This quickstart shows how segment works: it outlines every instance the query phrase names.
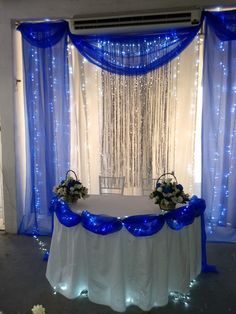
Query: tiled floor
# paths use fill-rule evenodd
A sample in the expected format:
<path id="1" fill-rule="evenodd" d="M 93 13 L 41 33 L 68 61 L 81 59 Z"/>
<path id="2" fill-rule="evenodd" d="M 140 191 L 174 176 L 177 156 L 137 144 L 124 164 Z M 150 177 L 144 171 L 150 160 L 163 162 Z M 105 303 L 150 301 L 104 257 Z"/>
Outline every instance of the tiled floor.
<path id="1" fill-rule="evenodd" d="M 0 310 L 7 314 L 32 314 L 30 309 L 36 304 L 42 304 L 46 309 L 46 314 L 113 314 L 117 313 L 112 310 L 108 307 L 92 303 L 86 298 L 78 298 L 74 300 L 69 300 L 59 294 L 54 295 L 51 287 L 45 277 L 46 265 L 42 258 L 42 253 L 39 249 L 37 242 L 32 237 L 12 235 L 5 234 L 0 232 Z M 190 300 L 188 306 L 170 301 L 167 306 L 159 308 L 154 308 L 150 311 L 144 313 L 156 314 L 236 314 L 236 244 L 214 244 L 210 243 L 207 248 L 208 252 L 208 259 L 211 264 L 215 264 L 218 268 L 219 272 L 218 274 L 209 273 L 200 275 L 197 279 L 197 284 L 191 289 Z M 135 306 L 130 306 L 125 313 L 130 314 L 139 314 L 143 313 L 140 309 Z M 49 248 L 50 238 L 46 237 L 41 238 Z"/>

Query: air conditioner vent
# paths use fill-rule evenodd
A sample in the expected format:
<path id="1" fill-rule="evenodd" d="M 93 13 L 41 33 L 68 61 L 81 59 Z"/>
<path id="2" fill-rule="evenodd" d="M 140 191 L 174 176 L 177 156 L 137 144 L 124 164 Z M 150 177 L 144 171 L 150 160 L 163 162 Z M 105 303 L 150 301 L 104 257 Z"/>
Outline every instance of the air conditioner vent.
<path id="1" fill-rule="evenodd" d="M 77 18 L 69 21 L 70 29 L 72 33 L 79 34 L 83 34 L 107 32 L 107 33 L 116 32 L 127 31 L 129 32 L 142 30 L 163 28 L 172 27 L 179 27 L 199 25 L 201 18 L 201 11 L 195 10 L 196 11 L 180 12 L 172 12 L 153 14 L 140 15 L 122 16 L 90 18 Z"/>

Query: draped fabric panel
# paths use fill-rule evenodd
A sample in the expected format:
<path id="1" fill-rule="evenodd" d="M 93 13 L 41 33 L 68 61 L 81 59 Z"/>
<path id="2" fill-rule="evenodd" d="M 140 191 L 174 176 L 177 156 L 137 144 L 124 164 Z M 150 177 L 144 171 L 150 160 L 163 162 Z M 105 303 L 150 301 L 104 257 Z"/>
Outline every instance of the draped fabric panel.
<path id="1" fill-rule="evenodd" d="M 216 12 L 205 12 L 206 22 L 208 27 L 210 27 L 221 41 L 225 41 L 236 40 L 236 13 L 235 9 L 230 11 Z"/>
<path id="2" fill-rule="evenodd" d="M 207 226 L 208 240 L 225 241 L 236 242 L 236 214 L 235 207 L 236 197 L 235 193 L 236 179 L 236 71 L 236 39 L 235 35 L 236 11 L 229 11 L 227 12 L 220 12 L 208 13 L 206 16 L 206 36 L 205 43 L 203 83 L 203 106 L 202 159 L 202 196 L 206 201 L 206 222 Z"/>
<path id="3" fill-rule="evenodd" d="M 25 147 L 26 161 L 26 174 L 21 169 L 17 169 L 17 174 L 18 178 L 25 176 L 26 180 L 25 200 L 25 206 L 19 210 L 20 222 L 19 233 L 44 235 L 52 232 L 52 216 L 48 210 L 50 201 L 52 197 L 52 189 L 54 185 L 63 178 L 69 167 L 70 146 L 69 142 L 70 134 L 69 97 L 67 47 L 67 37 L 65 31 L 65 22 L 60 23 L 54 23 L 30 24 L 26 31 L 24 25 L 20 25 L 19 29 L 22 33 L 23 43 L 24 80 L 25 88 L 25 131 L 26 143 Z"/>
<path id="4" fill-rule="evenodd" d="M 31 23 L 23 23 L 18 26 L 18 29 L 21 33 L 25 41 L 34 46 L 40 48 L 46 48 L 51 47 L 58 43 L 65 35 L 67 35 L 68 26 L 67 22 L 63 21 L 59 21 L 57 22 L 53 22 Z"/>
<path id="5" fill-rule="evenodd" d="M 125 34 L 111 35 L 106 35 L 94 36 L 96 35 L 83 36 L 75 35 L 70 33 L 70 37 L 73 43 L 84 57 L 92 63 L 107 71 L 117 74 L 128 75 L 143 75 L 169 62 L 181 53 L 192 41 L 200 29 L 201 25 L 189 27 L 174 29 L 158 30 L 143 34 L 133 34 L 129 35 Z"/>

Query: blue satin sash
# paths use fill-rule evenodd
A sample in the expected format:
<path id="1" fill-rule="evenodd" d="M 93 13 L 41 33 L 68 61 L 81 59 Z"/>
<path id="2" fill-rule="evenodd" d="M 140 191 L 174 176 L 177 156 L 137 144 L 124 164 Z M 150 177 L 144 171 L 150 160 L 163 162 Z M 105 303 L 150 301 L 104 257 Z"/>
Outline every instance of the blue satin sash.
<path id="1" fill-rule="evenodd" d="M 96 234 L 105 235 L 119 231 L 123 226 L 133 235 L 137 237 L 144 236 L 150 236 L 160 231 L 165 223 L 173 230 L 179 230 L 188 225 L 193 223 L 195 217 L 202 215 L 205 209 L 205 201 L 195 196 L 191 198 L 189 203 L 182 207 L 173 210 L 167 213 L 158 215 L 153 214 L 151 215 L 139 215 L 131 216 L 121 219 L 114 217 L 103 215 L 95 215 L 86 210 L 85 210 L 80 214 L 74 213 L 66 202 L 62 201 L 56 197 L 53 198 L 50 207 L 51 211 L 55 211 L 57 217 L 60 223 L 67 227 L 73 227 L 81 222 L 83 227 Z"/>

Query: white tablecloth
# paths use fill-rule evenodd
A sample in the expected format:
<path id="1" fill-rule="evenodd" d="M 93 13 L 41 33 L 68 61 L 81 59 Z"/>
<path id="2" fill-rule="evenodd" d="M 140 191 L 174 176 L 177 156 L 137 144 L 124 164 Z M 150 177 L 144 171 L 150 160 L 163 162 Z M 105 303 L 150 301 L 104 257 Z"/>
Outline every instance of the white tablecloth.
<path id="1" fill-rule="evenodd" d="M 159 207 L 147 196 L 132 196 L 110 195 L 91 195 L 88 199 L 82 200 L 74 204 L 72 204 L 71 209 L 76 212 L 81 212 L 85 209 L 94 214 L 101 214 L 108 215 L 116 217 L 122 217 L 143 214 L 149 214 L 156 213 L 154 214 L 160 213 Z"/>
<path id="2" fill-rule="evenodd" d="M 74 227 L 68 228 L 59 223 L 55 215 L 54 229 L 47 268 L 46 276 L 50 283 L 58 292 L 71 299 L 79 296 L 83 290 L 87 290 L 89 299 L 93 302 L 110 306 L 114 310 L 123 312 L 129 304 L 135 304 L 145 311 L 149 310 L 154 306 L 162 306 L 167 304 L 169 292 L 173 291 L 184 293 L 189 292 L 189 284 L 191 280 L 197 277 L 201 269 L 201 228 L 200 218 L 195 218 L 194 223 L 178 231 L 172 230 L 165 224 L 161 230 L 154 235 L 146 237 L 134 237 L 124 228 L 120 231 L 106 236 L 98 235 L 86 230 L 80 224 Z M 84 208 L 93 213 L 122 217 L 140 214 L 157 213 L 157 207 L 148 197 L 136 196 L 92 196 L 85 201 L 80 201 L 77 205 L 73 205 L 73 210 L 79 212 Z"/>

